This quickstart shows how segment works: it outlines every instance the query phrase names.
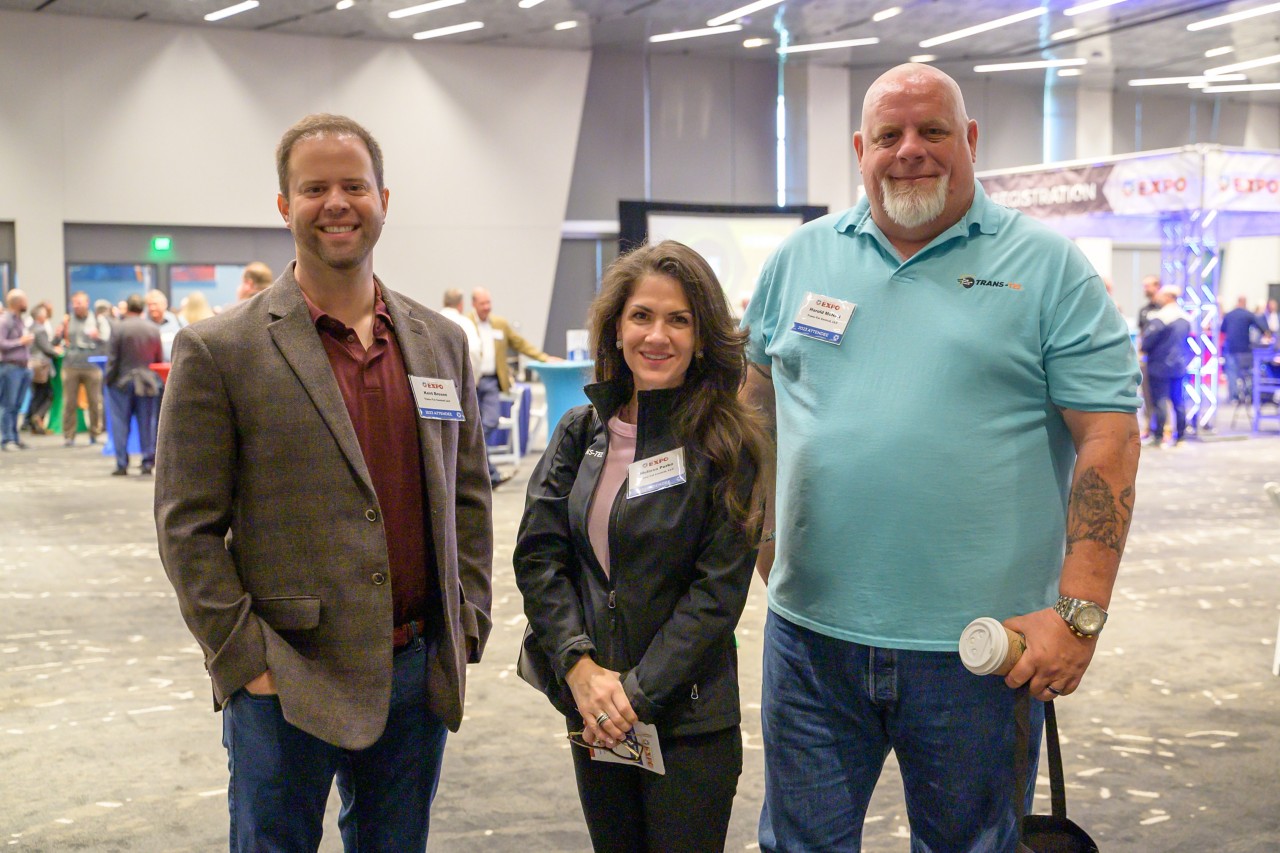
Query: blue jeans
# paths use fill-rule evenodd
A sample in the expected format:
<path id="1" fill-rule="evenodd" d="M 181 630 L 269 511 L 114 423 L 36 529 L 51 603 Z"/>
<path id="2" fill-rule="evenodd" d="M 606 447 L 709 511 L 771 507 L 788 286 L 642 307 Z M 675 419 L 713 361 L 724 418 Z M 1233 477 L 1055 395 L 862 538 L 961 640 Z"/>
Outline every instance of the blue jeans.
<path id="1" fill-rule="evenodd" d="M 1248 403 L 1252 403 L 1252 378 L 1253 356 L 1251 351 L 1237 352 L 1225 351 L 1225 367 L 1228 395 L 1228 399 Z"/>
<path id="2" fill-rule="evenodd" d="M 486 375 L 479 378 L 477 384 L 477 400 L 486 442 L 486 451 L 489 444 L 495 441 L 501 410 L 500 386 L 496 375 Z M 489 474 L 492 482 L 496 484 L 499 479 L 499 471 L 493 463 L 489 462 Z"/>
<path id="3" fill-rule="evenodd" d="M 759 831 L 760 850 L 792 853 L 815 851 L 859 851 L 865 812 L 889 750 L 894 750 L 902 773 L 913 853 L 1014 853 L 1017 843 L 1015 702 L 1018 694 L 997 677 L 977 677 L 965 670 L 957 653 L 880 649 L 827 637 L 787 621 L 770 610 L 765 630 L 762 713 L 766 790 Z M 1031 805 L 1043 719 L 1043 704 L 1031 701 L 1031 747 L 1025 804 Z"/>
<path id="4" fill-rule="evenodd" d="M 437 788 L 447 732 L 445 725 L 428 710 L 426 680 L 427 647 L 420 637 L 396 655 L 389 716 L 384 734 L 370 747 L 357 751 L 344 750 L 316 738 L 284 721 L 278 698 L 238 691 L 223 710 L 223 737 L 229 761 L 230 850 L 234 853 L 264 851 L 317 851 L 321 839 L 326 801 L 336 773 L 342 805 L 338 820 L 345 851 L 397 853 L 426 850 L 431 804 Z"/>
<path id="5" fill-rule="evenodd" d="M 132 388 L 121 389 L 110 386 L 107 390 L 108 411 L 110 419 L 112 440 L 118 468 L 127 468 L 129 463 L 128 444 L 131 419 L 136 418 L 142 461 L 145 466 L 151 466 L 154 462 L 156 451 L 156 440 L 160 402 L 160 396 L 145 397 L 135 394 Z"/>
<path id="6" fill-rule="evenodd" d="M 0 363 L 0 443 L 18 443 L 19 439 L 17 427 L 18 416 L 30 383 L 31 371 L 27 368 L 8 363 Z"/>

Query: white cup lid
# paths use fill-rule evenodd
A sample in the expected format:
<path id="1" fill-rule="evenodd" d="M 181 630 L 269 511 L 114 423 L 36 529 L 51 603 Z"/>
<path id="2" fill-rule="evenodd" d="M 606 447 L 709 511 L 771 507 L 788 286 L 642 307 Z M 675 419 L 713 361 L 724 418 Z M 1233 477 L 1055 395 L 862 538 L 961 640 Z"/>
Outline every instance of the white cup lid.
<path id="1" fill-rule="evenodd" d="M 959 652 L 963 665 L 976 675 L 990 675 L 1001 665 L 1009 651 L 1008 635 L 1000 622 L 990 617 L 982 617 L 971 622 L 962 632 L 959 643 Z"/>

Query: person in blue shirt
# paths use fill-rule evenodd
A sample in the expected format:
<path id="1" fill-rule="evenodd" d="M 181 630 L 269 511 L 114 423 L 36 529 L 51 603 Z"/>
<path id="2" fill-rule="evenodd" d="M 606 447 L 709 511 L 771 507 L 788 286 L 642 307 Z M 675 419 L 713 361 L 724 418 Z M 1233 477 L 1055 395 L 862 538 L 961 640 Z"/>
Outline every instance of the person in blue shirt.
<path id="1" fill-rule="evenodd" d="M 1228 398 L 1247 403 L 1251 398 L 1251 373 L 1253 364 L 1252 349 L 1256 338 L 1259 342 L 1270 332 L 1263 318 L 1247 309 L 1247 296 L 1240 296 L 1234 309 L 1224 315 L 1221 322 Z"/>
<path id="2" fill-rule="evenodd" d="M 973 176 L 979 134 L 954 80 L 931 66 L 909 63 L 885 73 L 868 90 L 854 143 L 867 196 L 855 208 L 809 222 L 791 235 L 767 262 L 743 320 L 752 368 L 743 394 L 777 424 L 775 557 L 769 572 L 762 701 L 766 788 L 758 841 L 765 851 L 858 850 L 867 806 L 889 750 L 901 767 L 914 850 L 1003 852 L 1016 850 L 1018 797 L 1014 751 L 1018 716 L 1031 721 L 1036 754 L 1043 701 L 1074 693 L 1094 656 L 1131 518 L 1139 450 L 1137 365 L 1124 320 L 1086 259 L 1069 241 L 1030 219 L 990 201 Z M 969 620 L 989 614 L 1026 637 L 1027 651 L 1006 678 L 972 676 L 959 661 L 958 637 Z"/>

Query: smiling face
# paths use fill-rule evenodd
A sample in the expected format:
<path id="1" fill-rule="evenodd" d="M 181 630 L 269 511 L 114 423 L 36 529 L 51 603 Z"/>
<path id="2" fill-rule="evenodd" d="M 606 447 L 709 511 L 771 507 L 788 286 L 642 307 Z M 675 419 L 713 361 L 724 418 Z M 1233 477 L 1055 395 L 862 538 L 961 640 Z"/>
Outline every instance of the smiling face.
<path id="1" fill-rule="evenodd" d="M 347 272 L 352 271 L 372 272 L 371 252 L 380 235 L 385 218 L 389 194 L 387 189 L 378 189 L 371 157 L 364 143 L 356 136 L 327 134 L 298 140 L 294 145 L 288 161 L 288 196 L 278 196 L 278 208 L 294 237 L 299 269 L 305 274 L 318 275 L 333 271 Z"/>
<path id="2" fill-rule="evenodd" d="M 873 84 L 864 101 L 862 129 L 853 138 L 874 221 L 892 241 L 923 245 L 962 218 L 972 202 L 977 123 L 967 119 L 958 87 L 951 78 L 927 66 L 907 65 L 892 69 Z"/>
<path id="3" fill-rule="evenodd" d="M 623 358 L 632 375 L 636 392 L 674 388 L 683 384 L 697 344 L 693 311 L 681 285 L 672 277 L 660 274 L 649 274 L 640 280 L 625 303 L 617 324 L 617 339 L 621 344 Z"/>

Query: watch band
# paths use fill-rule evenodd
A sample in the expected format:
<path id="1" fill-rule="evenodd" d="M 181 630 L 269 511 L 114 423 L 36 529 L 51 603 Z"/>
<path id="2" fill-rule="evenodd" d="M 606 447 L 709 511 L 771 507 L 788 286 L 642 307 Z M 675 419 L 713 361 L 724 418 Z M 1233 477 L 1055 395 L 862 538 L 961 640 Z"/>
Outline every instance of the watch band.
<path id="1" fill-rule="evenodd" d="M 1100 633 L 1108 617 L 1107 612 L 1095 602 L 1088 600 L 1075 598 L 1063 595 L 1059 597 L 1053 608 L 1064 621 L 1072 632 L 1082 638 L 1094 638 Z M 1083 630 L 1080 626 L 1078 616 L 1084 608 L 1092 608 L 1101 614 L 1101 623 L 1092 631 Z"/>

